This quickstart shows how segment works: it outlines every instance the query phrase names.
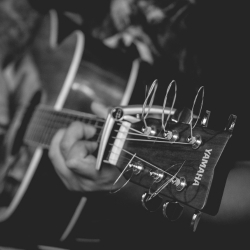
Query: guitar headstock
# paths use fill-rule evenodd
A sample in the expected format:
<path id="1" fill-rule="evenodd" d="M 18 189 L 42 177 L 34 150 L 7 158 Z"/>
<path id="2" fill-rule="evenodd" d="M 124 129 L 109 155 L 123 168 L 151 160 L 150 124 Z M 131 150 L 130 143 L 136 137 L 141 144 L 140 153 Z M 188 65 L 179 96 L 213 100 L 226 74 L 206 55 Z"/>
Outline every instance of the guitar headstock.
<path id="1" fill-rule="evenodd" d="M 141 107 L 137 106 L 119 107 L 112 110 L 108 118 L 103 132 L 104 134 L 100 146 L 106 145 L 105 150 L 100 150 L 101 155 L 104 162 L 117 166 L 120 170 L 122 175 L 128 180 L 145 188 L 146 190 L 142 197 L 142 205 L 150 211 L 156 210 L 162 205 L 164 216 L 174 220 L 178 218 L 182 211 L 183 206 L 188 206 L 194 209 L 195 213 L 192 219 L 193 230 L 195 231 L 201 212 L 210 213 L 206 208 L 207 201 L 212 186 L 216 166 L 232 134 L 236 120 L 236 116 L 231 115 L 228 122 L 219 132 L 208 128 L 208 124 L 210 113 L 208 110 L 202 118 L 193 114 L 193 110 L 185 109 L 181 111 L 173 110 L 173 104 L 171 108 L 151 106 L 145 106 Z"/>

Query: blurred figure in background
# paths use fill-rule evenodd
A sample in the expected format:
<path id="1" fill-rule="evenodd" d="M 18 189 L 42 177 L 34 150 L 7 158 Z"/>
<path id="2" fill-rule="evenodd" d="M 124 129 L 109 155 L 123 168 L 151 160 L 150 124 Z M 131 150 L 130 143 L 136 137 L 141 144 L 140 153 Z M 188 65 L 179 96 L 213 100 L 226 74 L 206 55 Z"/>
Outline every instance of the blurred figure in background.
<path id="1" fill-rule="evenodd" d="M 39 82 L 37 70 L 33 62 L 32 57 L 29 52 L 29 47 L 36 33 L 41 15 L 30 6 L 26 0 L 16 1 L 12 1 L 0 0 L 0 20 L 1 24 L 0 31 L 0 105 L 0 125 L 1 141 L 11 122 L 14 115 L 21 107 L 25 106 L 36 88 L 39 86 Z"/>

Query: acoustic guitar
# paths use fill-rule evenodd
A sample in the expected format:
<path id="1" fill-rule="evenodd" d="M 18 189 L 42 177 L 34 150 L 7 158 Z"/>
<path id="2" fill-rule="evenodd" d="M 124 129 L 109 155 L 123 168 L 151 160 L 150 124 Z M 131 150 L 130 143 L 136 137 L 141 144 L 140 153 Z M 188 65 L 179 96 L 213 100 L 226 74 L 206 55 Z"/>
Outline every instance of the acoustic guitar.
<path id="1" fill-rule="evenodd" d="M 95 61 L 95 55 L 87 51 L 87 42 L 84 50 L 84 37 L 82 32 L 76 31 L 59 44 L 56 37 L 50 37 L 50 43 L 44 48 L 44 44 L 39 43 L 33 48 L 36 62 L 46 73 L 42 74 L 45 85 L 41 92 L 36 93 L 22 116 L 22 122 L 17 122 L 11 129 L 7 137 L 8 141 L 12 142 L 7 148 L 6 163 L 1 167 L 2 185 L 0 218 L 1 226 L 1 235 L 6 235 L 3 241 L 13 245 L 12 239 L 14 234 L 16 239 L 14 245 L 37 244 L 49 244 L 66 241 L 87 203 L 87 198 L 67 190 L 56 174 L 47 156 L 46 151 L 54 134 L 59 128 L 66 127 L 73 121 L 77 120 L 95 126 L 97 130 L 96 140 L 100 143 L 97 158 L 97 168 L 101 168 L 103 162 L 116 166 L 126 179 L 144 188 L 141 200 L 143 207 L 150 211 L 154 211 L 161 208 L 164 216 L 173 221 L 179 218 L 185 205 L 195 211 L 190 221 L 192 230 L 196 230 L 202 212 L 213 215 L 217 213 L 223 190 L 223 185 L 217 190 L 217 176 L 221 176 L 222 171 L 215 166 L 220 166 L 219 161 L 228 141 L 232 134 L 236 120 L 236 116 L 232 115 L 225 127 L 218 132 L 208 128 L 209 112 L 195 116 L 193 110 L 185 109 L 180 111 L 166 107 L 166 98 L 163 107 L 152 106 L 152 102 L 147 103 L 150 96 L 152 101 L 157 87 L 156 80 L 149 90 L 144 104 L 127 106 L 139 78 L 138 73 L 142 66 L 138 59 L 121 60 L 114 62 L 108 52 L 109 58 L 96 66 Z M 56 14 L 53 10 L 45 20 L 37 37 L 39 42 L 46 36 L 50 26 L 55 28 L 58 20 Z M 102 119 L 91 113 L 92 107 L 97 103 L 112 108 L 106 120 Z M 50 55 L 55 55 L 52 61 L 54 65 L 64 69 L 64 80 L 48 77 L 55 74 L 55 69 L 46 63 Z M 65 66 L 65 61 L 59 56 L 62 49 L 72 55 L 71 63 Z M 116 74 L 110 65 L 119 67 Z M 58 34 L 53 29 L 50 34 Z"/>

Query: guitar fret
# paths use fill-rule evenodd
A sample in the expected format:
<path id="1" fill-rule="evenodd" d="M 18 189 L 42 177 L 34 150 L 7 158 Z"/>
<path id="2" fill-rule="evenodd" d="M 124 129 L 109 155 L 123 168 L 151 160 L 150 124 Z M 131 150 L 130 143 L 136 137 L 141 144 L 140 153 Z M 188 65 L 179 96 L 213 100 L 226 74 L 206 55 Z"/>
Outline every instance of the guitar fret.
<path id="1" fill-rule="evenodd" d="M 41 128 L 42 125 L 43 127 L 43 122 L 45 121 L 45 117 L 44 117 L 45 115 L 46 114 L 42 113 L 38 116 L 37 121 L 34 119 L 32 120 L 35 120 L 35 125 L 37 126 L 34 126 L 32 138 L 33 136 L 34 140 L 39 141 L 39 137 L 41 133 L 40 134 Z"/>
<path id="2" fill-rule="evenodd" d="M 25 141 L 28 143 L 39 145 L 43 147 L 47 147 L 49 146 L 54 135 L 59 129 L 68 127 L 73 121 L 79 121 L 96 127 L 98 137 L 100 136 L 99 131 L 100 133 L 102 127 L 105 121 L 93 115 L 83 113 L 75 111 L 74 110 L 72 114 L 70 110 L 66 110 L 58 111 L 54 110 L 45 106 L 39 106 L 35 111 L 25 135 Z"/>
<path id="3" fill-rule="evenodd" d="M 45 125 L 47 125 L 44 130 L 41 137 L 42 137 L 42 138 L 46 143 L 49 139 L 49 132 L 51 131 L 50 128 L 52 124 L 51 124 L 53 120 L 51 118 L 49 121 L 48 119 L 48 124 Z"/>

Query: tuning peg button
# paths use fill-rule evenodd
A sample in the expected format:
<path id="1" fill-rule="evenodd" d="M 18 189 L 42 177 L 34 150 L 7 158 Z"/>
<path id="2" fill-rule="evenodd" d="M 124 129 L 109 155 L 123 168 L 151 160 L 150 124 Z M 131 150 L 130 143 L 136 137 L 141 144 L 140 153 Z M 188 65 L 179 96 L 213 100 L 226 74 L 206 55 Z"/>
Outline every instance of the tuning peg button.
<path id="1" fill-rule="evenodd" d="M 200 211 L 196 211 L 198 212 L 195 212 L 192 218 L 191 223 L 191 227 L 193 232 L 195 232 L 197 228 L 199 222 L 202 214 Z"/>
<path id="2" fill-rule="evenodd" d="M 234 128 L 236 123 L 237 117 L 236 115 L 231 114 L 229 118 L 228 123 L 225 129 L 227 131 L 231 133 L 233 132 Z"/>
<path id="3" fill-rule="evenodd" d="M 142 130 L 143 133 L 148 136 L 156 136 L 157 132 L 157 129 L 154 127 L 143 127 Z"/>
<path id="4" fill-rule="evenodd" d="M 176 190 L 180 192 L 181 191 L 187 186 L 187 183 L 185 177 L 180 177 L 178 180 L 178 182 L 176 182 Z"/>
<path id="5" fill-rule="evenodd" d="M 163 133 L 163 137 L 167 140 L 170 141 L 174 141 L 174 142 L 178 140 L 179 138 L 179 133 L 175 130 L 171 131 L 166 131 Z"/>
<path id="6" fill-rule="evenodd" d="M 177 202 L 167 202 L 163 204 L 163 213 L 164 217 L 165 217 L 171 221 L 175 221 L 179 219 L 183 212 L 183 206 L 182 206 Z"/>
<path id="7" fill-rule="evenodd" d="M 197 136 L 191 136 L 193 137 L 189 136 L 187 139 L 187 142 L 191 144 L 192 144 L 192 148 L 194 149 L 198 149 L 201 145 L 202 143 L 202 139 L 200 135 L 195 135 Z"/>
<path id="8" fill-rule="evenodd" d="M 151 171 L 150 173 L 149 171 L 149 175 L 154 179 L 154 182 L 160 182 L 164 177 L 164 173 L 161 171 Z"/>
<path id="9" fill-rule="evenodd" d="M 150 195 L 147 192 L 142 195 L 141 203 L 142 201 L 142 206 L 147 210 L 151 212 L 154 212 L 155 211 L 161 206 L 162 202 L 162 198 L 158 196 L 158 195 L 151 199 L 150 200 L 148 199 Z"/>
<path id="10" fill-rule="evenodd" d="M 206 110 L 206 114 L 204 116 L 201 121 L 201 126 L 206 127 L 208 126 L 208 122 L 210 117 L 211 111 Z"/>

